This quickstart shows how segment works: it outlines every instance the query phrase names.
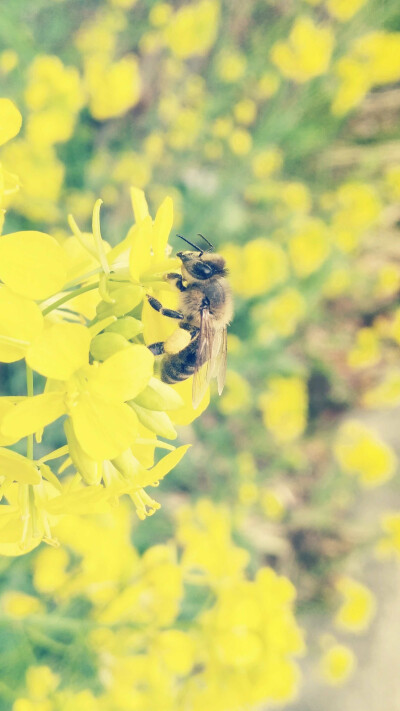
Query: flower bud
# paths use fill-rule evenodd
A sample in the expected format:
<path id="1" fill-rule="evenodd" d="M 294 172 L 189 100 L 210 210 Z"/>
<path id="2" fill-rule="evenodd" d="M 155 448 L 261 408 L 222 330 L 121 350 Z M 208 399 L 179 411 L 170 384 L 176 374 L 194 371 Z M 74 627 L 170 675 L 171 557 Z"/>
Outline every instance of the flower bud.
<path id="1" fill-rule="evenodd" d="M 156 378 L 152 377 L 147 386 L 135 399 L 135 403 L 147 409 L 161 411 L 180 408 L 185 404 L 179 394 L 171 387 Z"/>
<path id="2" fill-rule="evenodd" d="M 81 448 L 75 435 L 72 424 L 72 423 L 68 417 L 64 423 L 64 429 L 66 436 L 69 449 L 69 454 L 73 464 L 84 480 L 89 485 L 96 485 L 100 484 L 102 477 L 102 463 L 91 459 Z"/>
<path id="3" fill-rule="evenodd" d="M 131 284 L 126 284 L 122 286 L 118 285 L 112 292 L 113 303 L 107 303 L 101 300 L 96 309 L 97 315 L 102 318 L 112 315 L 119 317 L 124 315 L 133 309 L 143 298 L 143 287 Z"/>
<path id="4" fill-rule="evenodd" d="M 119 334 L 128 340 L 130 340 L 136 336 L 143 331 L 143 325 L 141 321 L 130 316 L 125 316 L 112 323 L 105 329 L 106 331 Z"/>
<path id="5" fill-rule="evenodd" d="M 133 400 L 132 400 L 127 403 L 136 413 L 140 422 L 147 428 L 159 436 L 169 439 L 176 439 L 177 434 L 169 417 L 165 412 L 157 411 L 144 408 L 139 405 Z"/>
<path id="6" fill-rule="evenodd" d="M 135 481 L 134 480 L 136 475 L 144 471 L 144 468 L 136 457 L 135 457 L 129 448 L 117 457 L 111 460 L 115 468 L 134 486 Z"/>
<path id="7" fill-rule="evenodd" d="M 101 333 L 93 338 L 90 345 L 90 352 L 94 359 L 98 361 L 103 361 L 105 360 L 115 353 L 130 345 L 128 341 L 121 335 L 117 333 Z"/>

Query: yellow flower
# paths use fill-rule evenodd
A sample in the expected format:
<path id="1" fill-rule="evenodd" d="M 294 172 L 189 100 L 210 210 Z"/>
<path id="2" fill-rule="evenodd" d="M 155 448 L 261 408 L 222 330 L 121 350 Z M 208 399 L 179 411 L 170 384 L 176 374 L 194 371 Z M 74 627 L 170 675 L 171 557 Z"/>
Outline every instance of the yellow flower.
<path id="1" fill-rule="evenodd" d="M 257 112 L 257 107 L 256 103 L 252 100 L 247 98 L 248 99 L 243 99 L 236 104 L 235 105 L 233 110 L 235 118 L 237 122 L 246 125 L 251 125 L 255 120 Z"/>
<path id="2" fill-rule="evenodd" d="M 293 237 L 291 237 L 289 244 L 289 251 L 293 269 L 297 275 L 301 278 L 307 277 L 321 267 L 328 256 L 330 252 L 330 243 L 328 231 L 326 226 L 319 218 L 310 218 L 302 223 Z"/>
<path id="3" fill-rule="evenodd" d="M 264 424 L 278 443 L 291 442 L 301 435 L 307 425 L 307 395 L 306 386 L 303 380 L 297 377 L 286 378 L 280 377 L 269 378 L 267 391 L 261 394 L 259 398 L 259 405 L 262 411 Z"/>
<path id="4" fill-rule="evenodd" d="M 335 72 L 339 79 L 339 85 L 332 104 L 332 113 L 337 116 L 341 116 L 360 104 L 371 86 L 370 81 L 370 76 L 367 69 L 360 61 L 350 56 L 344 56 L 337 61 L 335 65 Z"/>
<path id="5" fill-rule="evenodd" d="M 230 270 L 232 287 L 237 293 L 247 297 L 266 293 L 286 280 L 288 275 L 288 267 L 286 254 L 281 247 L 270 240 L 261 237 L 247 243 L 243 249 L 235 245 L 227 245 L 221 252 L 226 259 Z"/>
<path id="6" fill-rule="evenodd" d="M 374 487 L 382 484 L 394 475 L 397 464 L 397 459 L 393 450 L 378 437 L 373 430 L 354 420 L 345 423 L 340 429 L 334 449 L 335 455 L 344 472 L 358 476 L 361 484 L 367 487 Z"/>
<path id="7" fill-rule="evenodd" d="M 200 0 L 193 4 L 181 7 L 170 18 L 164 30 L 164 39 L 166 44 L 175 55 L 181 59 L 185 59 L 194 55 L 204 55 L 210 50 L 215 41 L 217 33 L 219 20 L 219 3 L 215 0 Z"/>
<path id="8" fill-rule="evenodd" d="M 18 54 L 12 49 L 8 49 L 1 52 L 0 57 L 0 70 L 3 74 L 7 74 L 11 72 L 18 64 L 19 60 Z"/>
<path id="9" fill-rule="evenodd" d="M 337 191 L 335 198 L 336 203 L 332 220 L 333 238 L 337 229 L 340 233 L 343 230 L 357 233 L 361 233 L 375 224 L 380 214 L 382 206 L 376 190 L 374 187 L 368 184 L 354 181 L 342 184 Z"/>
<path id="10" fill-rule="evenodd" d="M 14 137 L 19 133 L 22 123 L 22 118 L 21 114 L 13 102 L 7 98 L 0 98 L 0 145 L 2 145 Z"/>
<path id="11" fill-rule="evenodd" d="M 299 182 L 288 182 L 278 186 L 279 191 L 278 195 L 285 205 L 291 209 L 294 213 L 303 214 L 310 212 L 312 205 L 312 201 L 310 192 L 306 185 Z"/>
<path id="12" fill-rule="evenodd" d="M 328 10 L 331 15 L 340 21 L 345 22 L 352 18 L 365 4 L 367 0 L 327 0 L 326 5 Z"/>
<path id="13" fill-rule="evenodd" d="M 356 659 L 354 654 L 351 649 L 344 645 L 338 644 L 333 644 L 325 653 L 321 659 L 320 668 L 320 672 L 325 681 L 331 685 L 339 685 L 345 683 L 354 671 L 356 664 Z"/>
<path id="14" fill-rule="evenodd" d="M 323 293 L 326 298 L 330 299 L 334 299 L 341 296 L 343 294 L 348 292 L 351 286 L 351 274 L 348 267 L 342 266 L 344 267 L 337 267 L 333 268 L 329 275 L 328 275 L 323 287 Z"/>
<path id="15" fill-rule="evenodd" d="M 336 584 L 336 589 L 344 598 L 343 602 L 335 617 L 335 624 L 339 627 L 352 632 L 361 632 L 368 628 L 376 609 L 375 597 L 369 589 L 360 583 L 348 577 L 341 577 Z"/>
<path id="16" fill-rule="evenodd" d="M 352 50 L 354 56 L 364 63 L 365 68 L 369 75 L 370 79 L 371 85 L 379 84 L 384 84 L 397 81 L 400 77 L 400 33 L 388 33 L 381 31 L 376 31 L 359 37 L 354 43 Z"/>
<path id="17" fill-rule="evenodd" d="M 328 69 L 334 44 L 334 38 L 331 28 L 317 27 L 310 18 L 299 16 L 293 26 L 287 42 L 278 42 L 272 47 L 271 58 L 283 75 L 299 82 L 305 82 L 310 79 L 325 73 Z"/>
<path id="18" fill-rule="evenodd" d="M 244 412 L 249 407 L 251 400 L 249 384 L 247 382 L 240 374 L 231 370 L 227 370 L 227 378 L 226 387 L 218 405 L 220 411 L 226 414 L 231 414 L 237 412 Z"/>
<path id="19" fill-rule="evenodd" d="M 2 607 L 4 612 L 11 617 L 17 619 L 22 619 L 43 611 L 43 607 L 39 599 L 37 598 L 22 592 L 8 590 L 2 597 Z"/>
<path id="20" fill-rule="evenodd" d="M 382 382 L 374 387 L 366 391 L 363 400 L 363 404 L 367 407 L 375 408 L 390 407 L 397 407 L 400 403 L 400 372 L 394 370 L 388 372 Z"/>
<path id="21" fill-rule="evenodd" d="M 153 26 L 159 27 L 165 25 L 170 20 L 173 10 L 170 4 L 163 2 L 157 2 L 151 9 L 149 15 L 149 21 Z"/>
<path id="22" fill-rule="evenodd" d="M 394 165 L 387 168 L 385 172 L 385 185 L 387 189 L 389 196 L 392 200 L 400 200 L 400 165 Z"/>
<path id="23" fill-rule="evenodd" d="M 257 88 L 258 97 L 262 100 L 268 99 L 272 96 L 278 91 L 280 84 L 280 80 L 278 75 L 271 72 L 265 72 L 258 81 Z"/>
<path id="24" fill-rule="evenodd" d="M 263 178 L 267 178 L 275 172 L 276 172 L 281 168 L 283 160 L 282 152 L 276 147 L 271 147 L 258 152 L 254 157 L 252 161 L 252 169 L 255 177 L 262 179 Z"/>
<path id="25" fill-rule="evenodd" d="M 268 490 L 267 488 L 262 491 L 260 502 L 263 510 L 268 518 L 273 521 L 281 521 L 285 514 L 285 506 L 281 496 L 277 492 L 270 488 Z"/>
<path id="26" fill-rule="evenodd" d="M 84 77 L 86 86 L 89 96 L 89 108 L 94 118 L 98 120 L 105 120 L 124 114 L 139 102 L 141 91 L 141 80 L 137 58 L 133 55 L 127 55 L 115 62 L 107 62 L 104 57 L 94 55 L 86 58 Z"/>
<path id="27" fill-rule="evenodd" d="M 392 556 L 400 557 L 400 514 L 388 512 L 382 516 L 381 522 L 381 526 L 383 530 L 384 537 L 380 539 L 375 549 L 376 553 L 379 558 L 386 558 Z"/>
<path id="28" fill-rule="evenodd" d="M 260 304 L 254 307 L 252 311 L 252 317 L 257 327 L 257 337 L 260 343 L 268 343 L 272 341 L 277 337 L 281 337 L 285 338 L 291 336 L 306 313 L 306 304 L 302 295 L 298 290 L 289 287 L 283 290 L 275 297 L 269 300 L 264 304 Z"/>
<path id="29" fill-rule="evenodd" d="M 355 369 L 373 366 L 381 359 L 381 353 L 380 344 L 378 335 L 373 328 L 362 328 L 357 332 L 355 344 L 348 353 L 347 359 L 350 367 Z"/>
<path id="30" fill-rule="evenodd" d="M 232 131 L 229 137 L 229 144 L 233 153 L 237 155 L 242 156 L 248 154 L 251 149 L 252 145 L 252 138 L 250 133 L 244 129 L 237 128 Z"/>
<path id="31" fill-rule="evenodd" d="M 232 83 L 237 81 L 244 76 L 246 69 L 246 59 L 243 53 L 236 50 L 223 50 L 217 55 L 216 62 L 216 69 L 218 77 L 225 83 Z"/>

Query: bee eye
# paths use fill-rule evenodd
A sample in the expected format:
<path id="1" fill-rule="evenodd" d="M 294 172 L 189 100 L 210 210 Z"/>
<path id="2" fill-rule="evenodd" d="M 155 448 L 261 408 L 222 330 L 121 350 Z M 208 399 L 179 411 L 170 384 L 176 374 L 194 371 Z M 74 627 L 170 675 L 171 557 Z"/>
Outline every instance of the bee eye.
<path id="1" fill-rule="evenodd" d="M 209 277 L 212 273 L 212 269 L 209 265 L 200 261 L 195 264 L 194 264 L 192 268 L 192 272 L 193 276 L 203 279 Z"/>

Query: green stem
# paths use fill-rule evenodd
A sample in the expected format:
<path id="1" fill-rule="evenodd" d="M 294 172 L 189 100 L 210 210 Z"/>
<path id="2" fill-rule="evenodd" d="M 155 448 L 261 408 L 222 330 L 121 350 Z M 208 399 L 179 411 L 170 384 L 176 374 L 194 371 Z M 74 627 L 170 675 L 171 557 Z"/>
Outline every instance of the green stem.
<path id="1" fill-rule="evenodd" d="M 27 395 L 32 398 L 34 394 L 33 373 L 31 368 L 26 364 L 26 373 L 27 391 Z M 33 459 L 33 434 L 29 434 L 27 438 L 27 458 Z"/>
<path id="2" fill-rule="evenodd" d="M 90 291 L 98 288 L 99 284 L 98 280 L 96 283 L 84 286 L 69 293 L 65 295 L 42 310 L 42 313 L 44 316 L 56 309 L 63 304 L 79 295 Z"/>

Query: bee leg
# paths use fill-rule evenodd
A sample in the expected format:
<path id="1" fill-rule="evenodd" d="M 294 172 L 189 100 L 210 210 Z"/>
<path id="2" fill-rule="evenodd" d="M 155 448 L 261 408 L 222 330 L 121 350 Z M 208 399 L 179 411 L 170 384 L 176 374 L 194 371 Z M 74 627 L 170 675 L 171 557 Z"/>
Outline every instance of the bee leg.
<path id="1" fill-rule="evenodd" d="M 183 314 L 178 311 L 166 308 L 162 306 L 161 302 L 154 298 L 153 296 L 147 295 L 148 302 L 152 308 L 159 312 L 163 315 L 174 319 L 181 320 L 183 319 Z"/>
<path id="2" fill-rule="evenodd" d="M 185 291 L 187 287 L 184 286 L 182 281 L 182 277 L 180 274 L 176 273 L 167 273 L 165 276 L 165 280 L 172 283 L 177 289 L 181 292 Z"/>
<path id="3" fill-rule="evenodd" d="M 156 342 L 147 346 L 148 348 L 155 356 L 164 354 L 164 342 Z"/>

